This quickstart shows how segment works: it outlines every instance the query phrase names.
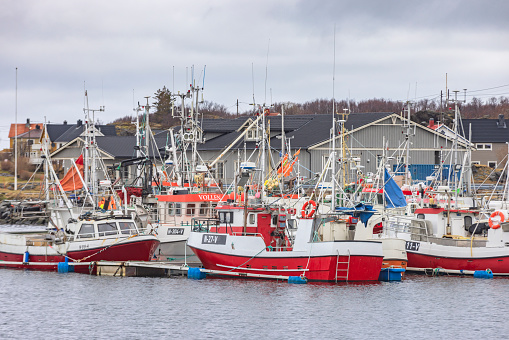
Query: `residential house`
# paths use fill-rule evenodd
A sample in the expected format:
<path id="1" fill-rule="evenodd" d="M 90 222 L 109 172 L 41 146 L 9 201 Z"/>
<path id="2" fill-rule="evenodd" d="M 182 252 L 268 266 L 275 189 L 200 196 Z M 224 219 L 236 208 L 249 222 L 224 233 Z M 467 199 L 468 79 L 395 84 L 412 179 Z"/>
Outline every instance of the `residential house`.
<path id="1" fill-rule="evenodd" d="M 463 119 L 462 123 L 466 138 L 470 140 L 475 145 L 475 149 L 472 153 L 472 162 L 475 164 L 487 165 L 493 168 L 500 168 L 504 166 L 503 160 L 509 153 L 508 147 L 509 139 L 509 119 L 505 119 L 503 114 L 500 114 L 498 119 Z"/>

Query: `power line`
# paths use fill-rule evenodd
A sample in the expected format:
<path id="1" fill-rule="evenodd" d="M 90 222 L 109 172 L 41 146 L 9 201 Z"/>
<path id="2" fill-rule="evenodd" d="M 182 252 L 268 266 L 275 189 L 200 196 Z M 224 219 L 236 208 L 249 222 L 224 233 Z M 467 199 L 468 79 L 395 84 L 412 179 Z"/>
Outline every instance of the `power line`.
<path id="1" fill-rule="evenodd" d="M 467 91 L 467 93 L 477 92 L 489 90 L 494 89 L 505 87 L 508 87 L 509 85 L 509 84 L 505 84 L 507 85 L 503 85 L 489 88 L 477 90 Z"/>

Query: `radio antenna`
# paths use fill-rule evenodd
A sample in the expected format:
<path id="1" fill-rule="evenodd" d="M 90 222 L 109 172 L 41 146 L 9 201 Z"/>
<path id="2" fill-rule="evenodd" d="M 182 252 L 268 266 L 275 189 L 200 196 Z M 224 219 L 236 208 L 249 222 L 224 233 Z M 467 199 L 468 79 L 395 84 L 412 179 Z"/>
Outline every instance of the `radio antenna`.
<path id="1" fill-rule="evenodd" d="M 265 83 L 265 91 L 264 106 L 267 102 L 267 97 L 266 99 L 267 91 L 267 87 L 268 69 L 268 62 L 269 54 L 270 42 L 270 38 L 269 38 L 267 50 L 266 65 Z"/>

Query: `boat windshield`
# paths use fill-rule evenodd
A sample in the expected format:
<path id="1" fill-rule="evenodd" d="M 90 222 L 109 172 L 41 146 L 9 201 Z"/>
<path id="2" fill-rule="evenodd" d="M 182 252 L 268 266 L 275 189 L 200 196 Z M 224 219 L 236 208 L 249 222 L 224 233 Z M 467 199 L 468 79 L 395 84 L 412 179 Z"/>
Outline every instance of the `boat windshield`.
<path id="1" fill-rule="evenodd" d="M 132 222 L 118 222 L 122 234 L 130 234 L 132 235 L 137 233 L 137 231 L 134 223 Z"/>
<path id="2" fill-rule="evenodd" d="M 115 222 L 109 222 L 105 223 L 99 223 L 98 226 L 98 230 L 99 236 L 101 236 L 112 235 L 117 234 L 117 227 Z"/>
<path id="3" fill-rule="evenodd" d="M 77 238 L 93 238 L 95 233 L 94 232 L 94 225 L 92 224 L 82 224 L 80 230 L 77 235 Z"/>

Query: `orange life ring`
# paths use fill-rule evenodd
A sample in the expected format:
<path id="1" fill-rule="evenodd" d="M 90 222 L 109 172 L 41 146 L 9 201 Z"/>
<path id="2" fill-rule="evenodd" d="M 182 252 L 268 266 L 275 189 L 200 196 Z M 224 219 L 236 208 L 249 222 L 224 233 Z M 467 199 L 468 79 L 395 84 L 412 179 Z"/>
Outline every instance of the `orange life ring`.
<path id="1" fill-rule="evenodd" d="M 312 218 L 316 210 L 316 202 L 315 202 L 312 200 L 307 200 L 302 207 L 301 214 L 302 218 Z M 306 209 L 309 204 L 310 204 L 314 207 L 310 210 L 310 212 L 306 214 Z"/>
<path id="2" fill-rule="evenodd" d="M 490 216 L 489 220 L 489 224 L 490 228 L 495 229 L 501 228 L 500 227 L 501 225 L 499 224 L 505 222 L 505 218 L 506 218 L 505 214 L 501 211 L 494 211 Z M 493 218 L 497 217 L 498 215 L 500 219 L 499 221 Z"/>

